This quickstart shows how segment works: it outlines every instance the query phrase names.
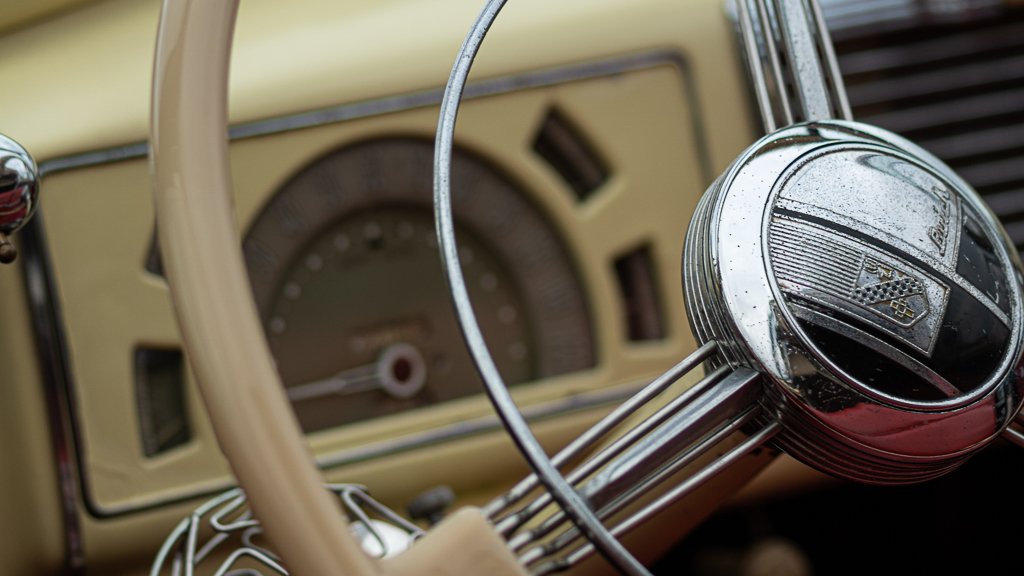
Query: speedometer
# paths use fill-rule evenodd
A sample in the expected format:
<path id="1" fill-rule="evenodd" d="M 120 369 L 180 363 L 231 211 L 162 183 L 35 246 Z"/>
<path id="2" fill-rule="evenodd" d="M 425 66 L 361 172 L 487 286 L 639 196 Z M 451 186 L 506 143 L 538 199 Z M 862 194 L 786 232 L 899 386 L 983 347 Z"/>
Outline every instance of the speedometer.
<path id="1" fill-rule="evenodd" d="M 431 190 L 433 149 L 429 141 L 385 138 L 347 146 L 312 163 L 287 182 L 262 209 L 245 236 L 244 247 L 254 292 L 272 353 L 301 426 L 310 432 L 459 398 L 483 391 L 459 331 L 441 271 L 433 223 Z M 453 169 L 457 232 L 466 280 L 485 336 L 506 383 L 519 384 L 594 367 L 596 360 L 586 296 L 571 257 L 557 230 L 518 186 L 481 158 L 462 151 L 456 154 Z"/>

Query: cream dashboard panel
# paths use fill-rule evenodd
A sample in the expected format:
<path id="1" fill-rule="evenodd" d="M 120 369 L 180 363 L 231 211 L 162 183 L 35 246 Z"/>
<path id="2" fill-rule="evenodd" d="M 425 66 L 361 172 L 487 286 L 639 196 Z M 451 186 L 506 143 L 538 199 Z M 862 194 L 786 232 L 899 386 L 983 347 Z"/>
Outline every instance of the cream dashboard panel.
<path id="1" fill-rule="evenodd" d="M 459 122 L 459 145 L 485 157 L 517 180 L 561 232 L 588 291 L 598 360 L 593 368 L 520 388 L 516 396 L 524 406 L 569 407 L 606 386 L 636 384 L 694 347 L 682 303 L 679 275 L 660 273 L 655 276 L 665 324 L 664 338 L 630 342 L 613 261 L 638 246 L 647 246 L 656 270 L 676 270 L 686 222 L 707 179 L 707 168 L 702 165 L 700 131 L 695 130 L 685 65 L 678 59 L 657 53 L 576 68 L 482 85 L 482 90 L 495 92 L 469 101 Z M 102 515 L 116 515 L 164 501 L 187 498 L 227 485 L 228 477 L 194 387 L 187 386 L 187 419 L 192 425 L 192 440 L 152 457 L 144 456 L 133 359 L 137 348 L 174 349 L 180 346 L 165 281 L 145 268 L 153 230 L 147 159 L 141 157 L 52 173 L 47 177 L 42 212 L 64 321 L 78 424 L 80 456 L 91 506 Z M 244 228 L 280 186 L 312 160 L 349 144 L 394 135 L 430 140 L 437 114 L 429 105 L 302 129 L 236 139 L 232 149 L 239 218 Z M 491 407 L 477 396 L 317 433 L 310 440 L 327 467 L 364 458 L 378 445 L 381 453 L 417 448 L 417 434 L 425 445 L 473 420 L 487 417 Z M 556 108 L 586 134 L 605 158 L 612 176 L 587 201 L 580 200 L 532 148 L 544 120 Z M 243 128 L 247 131 L 277 130 L 277 122 Z M 459 474 L 473 475 L 471 464 Z M 102 225 L 113 217 L 118 225 Z"/>
<path id="2" fill-rule="evenodd" d="M 78 8 L 94 0 L 8 0 L 5 4 L 4 9 L 0 16 L 0 30 L 10 29 L 45 18 L 51 18 L 56 14 Z"/>
<path id="3" fill-rule="evenodd" d="M 285 8 L 273 0 L 246 0 L 239 13 L 231 71 L 231 117 L 238 123 L 438 88 L 447 77 L 458 46 L 483 2 L 465 0 L 346 2 L 327 0 L 296 0 Z M 0 119 L 5 133 L 25 145 L 40 162 L 141 141 L 147 137 L 152 62 L 160 0 L 107 0 L 87 2 L 74 12 L 0 34 L 0 70 L 5 78 L 23 79 L 17 89 L 0 93 Z M 521 0 L 508 5 L 489 37 L 473 73 L 475 78 L 497 77 L 656 49 L 684 54 L 698 81 L 694 87 L 713 132 L 709 134 L 707 154 L 716 169 L 724 168 L 747 143 L 755 130 L 730 26 L 721 0 L 639 0 L 623 4 L 620 0 L 565 1 Z"/>

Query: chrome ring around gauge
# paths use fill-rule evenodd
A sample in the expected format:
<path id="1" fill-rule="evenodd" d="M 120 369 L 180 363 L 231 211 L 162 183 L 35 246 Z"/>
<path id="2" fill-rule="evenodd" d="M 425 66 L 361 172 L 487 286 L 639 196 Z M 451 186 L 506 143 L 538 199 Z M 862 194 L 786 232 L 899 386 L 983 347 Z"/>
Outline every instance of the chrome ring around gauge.
<path id="1" fill-rule="evenodd" d="M 688 310 L 699 339 L 725 342 L 731 363 L 756 366 L 771 377 L 765 401 L 787 429 L 776 441 L 788 452 L 832 473 L 872 483 L 902 483 L 923 480 L 949 470 L 1001 432 L 1015 415 L 1022 402 L 1022 299 L 1018 257 L 995 218 L 973 190 L 936 158 L 904 139 L 874 127 L 842 120 L 793 125 L 763 138 L 738 159 L 702 200 L 690 229 L 684 266 Z"/>
<path id="2" fill-rule="evenodd" d="M 299 171 L 267 203 L 248 229 L 243 246 L 255 297 L 286 392 L 306 433 L 480 393 L 482 387 L 448 304 L 448 292 L 441 272 L 431 207 L 432 146 L 429 140 L 386 138 L 353 143 L 328 154 Z M 481 158 L 461 149 L 455 156 L 459 201 L 456 209 L 464 271 L 470 279 L 472 297 L 486 313 L 480 319 L 504 377 L 513 385 L 592 368 L 596 360 L 586 295 L 569 253 L 555 228 L 518 186 Z"/>

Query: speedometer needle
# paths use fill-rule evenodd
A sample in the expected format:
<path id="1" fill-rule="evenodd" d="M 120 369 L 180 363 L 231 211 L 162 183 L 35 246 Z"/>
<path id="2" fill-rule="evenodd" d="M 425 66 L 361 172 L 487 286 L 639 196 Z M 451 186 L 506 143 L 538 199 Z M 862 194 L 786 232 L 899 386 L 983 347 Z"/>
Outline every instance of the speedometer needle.
<path id="1" fill-rule="evenodd" d="M 386 347 L 375 362 L 341 371 L 327 378 L 288 387 L 286 392 L 291 403 L 333 395 L 348 395 L 380 389 L 394 398 L 405 399 L 415 396 L 422 388 L 426 379 L 426 365 L 419 350 L 410 344 L 400 343 Z"/>

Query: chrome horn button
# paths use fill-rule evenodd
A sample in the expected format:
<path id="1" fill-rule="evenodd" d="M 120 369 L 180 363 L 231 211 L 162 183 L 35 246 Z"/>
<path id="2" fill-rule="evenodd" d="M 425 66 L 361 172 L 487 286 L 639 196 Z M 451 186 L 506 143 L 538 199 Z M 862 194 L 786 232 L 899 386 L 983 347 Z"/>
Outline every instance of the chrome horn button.
<path id="1" fill-rule="evenodd" d="M 920 481 L 944 473 L 999 434 L 1016 415 L 1022 400 L 1021 278 L 1016 253 L 977 194 L 938 159 L 902 138 L 872 126 L 832 120 L 794 125 L 763 138 L 742 155 L 705 195 L 691 225 L 684 262 L 686 300 L 693 327 L 700 340 L 722 342 L 730 364 L 750 366 L 768 375 L 764 404 L 784 425 L 776 442 L 791 454 L 824 471 L 860 481 L 891 484 Z"/>

